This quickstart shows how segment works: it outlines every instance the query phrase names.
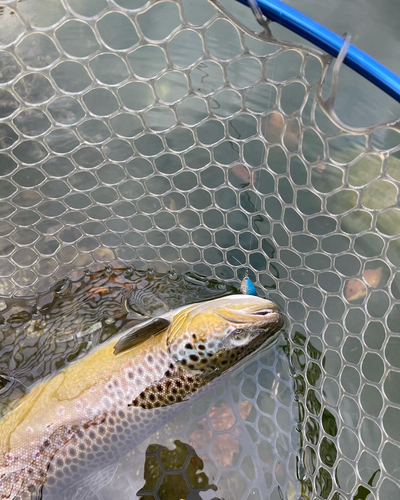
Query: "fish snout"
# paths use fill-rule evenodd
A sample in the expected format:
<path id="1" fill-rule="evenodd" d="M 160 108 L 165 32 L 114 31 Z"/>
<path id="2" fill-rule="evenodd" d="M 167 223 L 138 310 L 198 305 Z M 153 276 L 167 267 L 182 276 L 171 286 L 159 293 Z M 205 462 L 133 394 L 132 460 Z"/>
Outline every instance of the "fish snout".
<path id="1" fill-rule="evenodd" d="M 259 307 L 251 312 L 251 315 L 259 322 L 262 327 L 270 327 L 279 328 L 283 326 L 284 320 L 283 316 L 279 310 L 276 304 L 269 301 L 264 307 Z"/>

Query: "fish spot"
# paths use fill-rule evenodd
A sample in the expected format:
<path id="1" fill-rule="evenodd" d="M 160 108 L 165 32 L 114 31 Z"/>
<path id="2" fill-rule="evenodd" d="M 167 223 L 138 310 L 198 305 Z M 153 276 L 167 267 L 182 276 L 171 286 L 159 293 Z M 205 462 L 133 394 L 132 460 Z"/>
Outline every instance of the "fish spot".
<path id="1" fill-rule="evenodd" d="M 138 370 L 139 375 L 141 375 L 142 376 L 144 372 L 143 368 L 140 367 Z"/>
<path id="2" fill-rule="evenodd" d="M 171 375 L 171 373 L 168 369 L 165 373 L 166 378 L 167 377 L 170 377 Z"/>
<path id="3" fill-rule="evenodd" d="M 204 350 L 206 349 L 205 345 L 201 344 L 197 347 L 199 348 L 197 349 Z"/>
<path id="4" fill-rule="evenodd" d="M 162 392 L 163 390 L 163 389 L 162 385 L 158 384 L 156 387 L 159 392 Z"/>
<path id="5" fill-rule="evenodd" d="M 186 359 L 182 359 L 181 362 L 182 365 L 186 365 L 187 363 Z"/>
<path id="6" fill-rule="evenodd" d="M 154 394 L 150 394 L 149 397 L 150 401 L 154 402 L 156 398 Z"/>
<path id="7" fill-rule="evenodd" d="M 193 348 L 192 344 L 188 343 L 185 345 L 186 350 L 187 349 L 193 349 Z"/>
<path id="8" fill-rule="evenodd" d="M 194 364 L 190 364 L 188 365 L 189 369 L 195 369 L 195 365 Z"/>
<path id="9" fill-rule="evenodd" d="M 193 354 L 189 356 L 190 359 L 195 362 L 199 361 L 199 357 L 197 355 Z"/>
<path id="10" fill-rule="evenodd" d="M 60 458 L 59 457 L 56 461 L 56 465 L 59 467 L 62 467 L 64 464 L 63 460 Z"/>
<path id="11" fill-rule="evenodd" d="M 147 360 L 151 365 L 154 361 L 154 357 L 152 355 L 149 355 L 147 356 Z"/>
<path id="12" fill-rule="evenodd" d="M 179 388 L 183 387 L 182 386 L 182 382 L 180 380 L 176 380 L 175 385 Z"/>

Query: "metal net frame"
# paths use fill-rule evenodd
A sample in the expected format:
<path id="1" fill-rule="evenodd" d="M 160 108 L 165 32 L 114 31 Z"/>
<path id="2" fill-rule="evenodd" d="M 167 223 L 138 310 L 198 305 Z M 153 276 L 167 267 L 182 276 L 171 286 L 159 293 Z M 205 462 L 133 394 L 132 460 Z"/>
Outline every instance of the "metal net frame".
<path id="1" fill-rule="evenodd" d="M 267 498 L 386 499 L 400 497 L 400 401 L 398 388 L 400 365 L 400 272 L 400 215 L 398 197 L 400 177 L 400 139 L 398 122 L 360 129 L 344 125 L 333 112 L 336 71 L 331 99 L 324 86 L 333 59 L 316 49 L 275 39 L 267 29 L 259 34 L 246 27 L 216 0 L 196 0 L 197 9 L 190 0 L 81 0 L 3 2 L 0 8 L 0 294 L 25 296 L 46 290 L 61 278 L 92 266 L 102 267 L 117 261 L 145 269 L 187 271 L 238 283 L 247 269 L 259 292 L 275 299 L 287 316 L 287 336 L 213 391 L 207 402 L 158 432 L 168 442 L 183 436 L 195 446 L 194 432 L 202 430 L 209 437 L 200 451 L 213 482 L 221 489 L 207 498 L 263 499 Z M 145 445 L 121 463 L 111 483 L 95 495 L 102 500 L 119 491 L 128 498 L 138 490 Z M 230 425 L 212 421 L 217 407 L 231 414 Z M 230 462 L 217 458 L 226 439 L 234 449 Z M 10 349 L 2 346 L 0 358 L 10 357 Z M 163 499 L 157 485 L 152 495 Z"/>

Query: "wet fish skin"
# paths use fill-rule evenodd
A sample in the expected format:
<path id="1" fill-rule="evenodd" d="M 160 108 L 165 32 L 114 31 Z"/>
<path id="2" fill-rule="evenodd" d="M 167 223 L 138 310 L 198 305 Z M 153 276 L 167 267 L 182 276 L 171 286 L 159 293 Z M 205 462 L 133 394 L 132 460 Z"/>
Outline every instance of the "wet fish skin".
<path id="1" fill-rule="evenodd" d="M 275 338 L 282 325 L 282 317 L 273 303 L 257 297 L 234 295 L 181 308 L 161 316 L 171 324 L 166 329 L 119 353 L 114 353 L 114 346 L 126 333 L 113 338 L 43 382 L 38 383 L 22 400 L 21 404 L 0 421 L 0 499 L 15 500 L 25 498 L 73 498 L 65 495 L 76 482 L 115 461 L 155 431 L 163 423 L 180 411 L 183 405 L 190 404 L 190 396 L 196 394 L 211 381 L 240 362 L 267 342 Z"/>

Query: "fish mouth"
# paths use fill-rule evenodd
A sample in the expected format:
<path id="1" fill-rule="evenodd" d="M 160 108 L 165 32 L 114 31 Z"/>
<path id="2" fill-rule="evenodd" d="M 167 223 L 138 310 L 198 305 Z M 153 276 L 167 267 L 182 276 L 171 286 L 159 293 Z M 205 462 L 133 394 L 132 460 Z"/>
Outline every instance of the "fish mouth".
<path id="1" fill-rule="evenodd" d="M 277 307 L 272 303 L 271 306 L 260 309 L 255 311 L 252 311 L 251 315 L 259 318 L 262 326 L 269 327 L 279 328 L 283 326 L 284 321 L 283 316 L 279 311 Z"/>

